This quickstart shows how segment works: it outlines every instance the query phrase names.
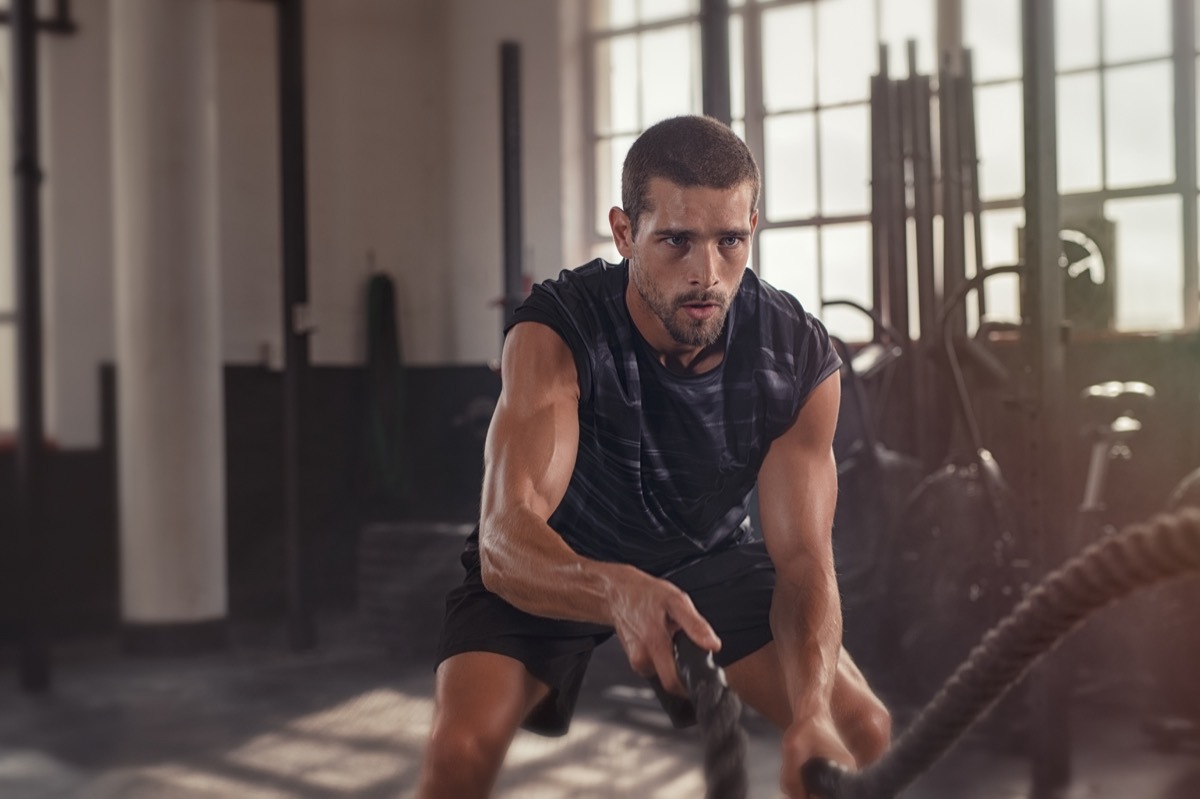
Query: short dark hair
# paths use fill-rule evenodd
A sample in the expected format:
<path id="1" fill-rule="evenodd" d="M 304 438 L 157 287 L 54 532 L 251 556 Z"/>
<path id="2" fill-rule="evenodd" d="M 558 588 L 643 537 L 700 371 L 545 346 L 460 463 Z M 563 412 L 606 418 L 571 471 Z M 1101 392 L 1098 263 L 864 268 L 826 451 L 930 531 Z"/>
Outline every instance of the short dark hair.
<path id="1" fill-rule="evenodd" d="M 631 147 L 624 161 L 622 175 L 622 199 L 623 209 L 631 221 L 631 234 L 636 237 L 640 215 L 649 209 L 648 190 L 652 178 L 663 178 L 683 187 L 698 186 L 721 189 L 732 188 L 748 182 L 752 189 L 752 211 L 757 208 L 761 182 L 759 169 L 747 145 L 727 126 L 714 118 L 705 116 L 678 116 L 658 122 L 643 132 Z"/>

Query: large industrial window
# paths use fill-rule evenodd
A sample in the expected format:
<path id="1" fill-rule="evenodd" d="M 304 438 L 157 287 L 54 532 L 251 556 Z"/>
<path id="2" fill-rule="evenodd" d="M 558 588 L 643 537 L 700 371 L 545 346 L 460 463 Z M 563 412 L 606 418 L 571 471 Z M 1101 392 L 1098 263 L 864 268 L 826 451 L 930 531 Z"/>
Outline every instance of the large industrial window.
<path id="1" fill-rule="evenodd" d="M 846 297 L 869 304 L 871 293 L 869 78 L 878 71 L 878 45 L 887 44 L 891 76 L 907 75 L 906 43 L 914 40 L 921 73 L 936 74 L 939 5 L 944 19 L 962 19 L 962 43 L 971 50 L 975 77 L 984 264 L 1015 263 L 1023 217 L 1023 120 L 1020 0 L 959 0 L 956 7 L 928 0 L 731 0 L 731 68 L 736 130 L 743 135 L 763 167 L 764 192 L 753 266 L 768 280 L 793 292 L 806 306 L 817 308 L 822 300 Z M 1196 151 L 1195 122 L 1184 125 L 1183 115 L 1195 115 L 1196 100 L 1175 91 L 1179 58 L 1200 71 L 1196 32 L 1175 30 L 1180 4 L 1169 0 L 1057 0 L 1059 172 L 1063 225 L 1097 246 L 1104 256 L 1094 270 L 1113 285 L 1112 325 L 1118 330 L 1164 330 L 1197 326 L 1195 223 L 1185 225 L 1185 214 L 1195 213 L 1195 173 L 1182 168 L 1177 140 Z M 598 254 L 604 254 L 607 207 L 619 203 L 619 168 L 626 148 L 641 130 L 661 117 L 700 109 L 698 0 L 592 0 L 596 173 L 591 199 Z M 848 338 L 866 337 L 870 327 L 853 312 L 831 309 L 824 317 L 833 331 Z M 1016 281 L 989 284 L 989 312 L 1016 315 Z"/>
<path id="2" fill-rule="evenodd" d="M 1185 275 L 1184 242 L 1185 233 L 1183 196 L 1197 188 L 1185 184 L 1177 162 L 1176 137 L 1195 134 L 1180 127 L 1175 89 L 1172 0 L 1131 3 L 1120 0 L 1057 0 L 1056 13 L 1058 164 L 1062 227 L 1085 239 L 1102 257 L 1095 278 L 1113 281 L 1113 326 L 1118 330 L 1162 330 L 1194 325 L 1195 298 L 1185 298 Z M 985 252 L 989 263 L 1011 262 L 1016 256 L 1016 234 L 1022 224 L 1023 165 L 1020 0 L 964 0 L 964 40 L 975 56 L 981 183 L 984 206 Z"/>
<path id="3" fill-rule="evenodd" d="M 698 113 L 701 107 L 699 0 L 592 0 L 591 9 L 594 101 L 591 105 L 593 169 L 589 227 L 595 232 L 595 255 L 614 259 L 607 214 L 612 205 L 619 206 L 621 169 L 627 150 L 637 136 L 654 122 L 676 115 Z"/>

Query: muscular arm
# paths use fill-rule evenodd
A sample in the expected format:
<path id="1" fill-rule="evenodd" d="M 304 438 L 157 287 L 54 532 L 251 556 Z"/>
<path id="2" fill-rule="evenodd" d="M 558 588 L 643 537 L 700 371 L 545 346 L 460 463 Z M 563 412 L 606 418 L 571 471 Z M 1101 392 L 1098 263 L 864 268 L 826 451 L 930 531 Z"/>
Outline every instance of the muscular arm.
<path id="1" fill-rule="evenodd" d="M 609 625 L 615 629 L 635 670 L 646 676 L 657 674 L 667 689 L 681 694 L 671 655 L 670 634 L 683 627 L 698 644 L 717 650 L 721 643 L 684 594 L 674 586 L 627 565 L 595 561 L 579 555 L 546 523 L 566 492 L 575 464 L 579 439 L 578 412 L 579 392 L 576 368 L 568 347 L 554 331 L 538 323 L 521 323 L 508 333 L 502 359 L 502 392 L 487 436 L 481 509 L 480 550 L 484 586 L 518 608 L 535 615 Z"/>
<path id="2" fill-rule="evenodd" d="M 841 611 L 832 553 L 831 531 L 837 491 L 836 465 L 831 450 L 840 397 L 838 374 L 825 379 L 812 393 L 790 429 L 772 444 L 759 475 L 759 500 L 764 539 L 777 572 L 777 582 L 772 602 L 771 623 L 792 708 L 793 725 L 801 725 L 812 719 L 823 724 L 829 720 L 829 706 L 841 645 Z"/>

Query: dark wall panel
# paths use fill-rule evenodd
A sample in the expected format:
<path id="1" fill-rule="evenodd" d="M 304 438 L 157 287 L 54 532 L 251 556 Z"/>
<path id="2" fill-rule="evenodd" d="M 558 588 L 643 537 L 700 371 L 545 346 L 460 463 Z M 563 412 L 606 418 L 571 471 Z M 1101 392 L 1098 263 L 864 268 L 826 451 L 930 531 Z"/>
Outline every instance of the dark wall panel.
<path id="1" fill-rule="evenodd" d="M 318 605 L 348 605 L 354 601 L 355 555 L 359 530 L 365 522 L 419 519 L 470 521 L 477 515 L 482 471 L 483 433 L 499 390 L 498 377 L 485 366 L 408 368 L 403 372 L 401 440 L 387 443 L 398 450 L 406 465 L 406 488 L 398 493 L 379 476 L 379 427 L 372 424 L 378 401 L 362 368 L 315 367 L 309 375 L 303 424 L 303 517 L 312 552 L 312 585 Z M 282 379 L 279 373 L 254 367 L 231 366 L 225 370 L 229 589 L 231 614 L 236 617 L 283 613 L 285 599 L 282 515 Z M 48 460 L 49 507 L 45 532 L 52 570 L 50 617 L 60 633 L 114 628 L 119 619 L 118 512 L 116 470 L 115 374 L 111 366 L 102 370 L 102 445 L 97 450 L 52 451 Z M 0 446 L 0 638 L 8 637 L 14 615 L 11 538 L 15 475 L 12 449 Z"/>

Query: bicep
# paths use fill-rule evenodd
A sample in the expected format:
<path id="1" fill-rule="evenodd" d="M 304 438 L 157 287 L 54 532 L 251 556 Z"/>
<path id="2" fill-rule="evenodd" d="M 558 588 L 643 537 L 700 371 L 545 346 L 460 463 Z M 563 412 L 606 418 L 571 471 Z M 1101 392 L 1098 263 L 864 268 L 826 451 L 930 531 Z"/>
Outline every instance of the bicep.
<path id="1" fill-rule="evenodd" d="M 831 556 L 829 541 L 834 507 L 836 503 L 837 477 L 832 445 L 840 400 L 840 381 L 836 371 L 813 390 L 789 429 L 772 443 L 757 479 L 763 539 L 778 570 L 793 562 L 807 562 L 814 557 L 823 559 Z"/>
<path id="2" fill-rule="evenodd" d="M 515 509 L 531 511 L 543 520 L 548 519 L 564 495 L 574 467 L 578 444 L 578 378 L 573 358 L 564 341 L 552 329 L 537 323 L 524 323 L 516 326 L 506 338 L 502 360 L 502 390 L 485 444 L 485 469 L 481 512 L 485 521 Z"/>

